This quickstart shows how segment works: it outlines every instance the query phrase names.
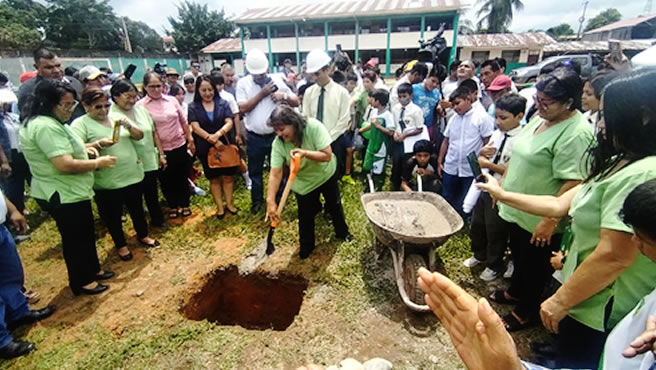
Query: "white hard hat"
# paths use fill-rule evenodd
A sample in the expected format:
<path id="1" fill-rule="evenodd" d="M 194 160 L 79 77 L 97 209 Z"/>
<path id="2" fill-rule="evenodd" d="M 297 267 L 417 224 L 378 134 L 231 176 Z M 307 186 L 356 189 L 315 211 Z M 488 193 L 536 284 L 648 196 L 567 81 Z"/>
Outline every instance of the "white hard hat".
<path id="1" fill-rule="evenodd" d="M 267 72 L 269 68 L 269 62 L 267 57 L 264 52 L 258 49 L 253 49 L 248 52 L 246 59 L 246 68 L 249 73 L 257 75 L 262 74 Z"/>
<path id="2" fill-rule="evenodd" d="M 307 73 L 314 73 L 318 71 L 322 68 L 330 64 L 331 59 L 323 50 L 319 49 L 314 49 L 308 54 L 306 59 L 307 63 L 307 70 L 306 68 Z"/>

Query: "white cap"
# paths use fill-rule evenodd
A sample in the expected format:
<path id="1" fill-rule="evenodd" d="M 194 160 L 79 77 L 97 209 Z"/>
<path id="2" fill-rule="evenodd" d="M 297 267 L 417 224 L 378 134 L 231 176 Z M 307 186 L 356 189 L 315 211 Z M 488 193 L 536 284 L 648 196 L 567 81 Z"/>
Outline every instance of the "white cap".
<path id="1" fill-rule="evenodd" d="M 323 50 L 319 49 L 314 49 L 308 54 L 306 59 L 307 63 L 306 73 L 314 73 L 318 71 L 322 68 L 329 65 L 331 61 L 331 59 Z"/>
<path id="2" fill-rule="evenodd" d="M 97 78 L 104 73 L 101 71 L 96 67 L 92 65 L 88 65 L 84 67 L 79 71 L 79 80 L 83 82 L 86 80 L 93 80 Z"/>
<path id="3" fill-rule="evenodd" d="M 248 52 L 246 59 L 246 69 L 250 74 L 259 75 L 267 72 L 269 68 L 269 62 L 267 57 L 264 52 L 258 49 L 253 49 Z"/>

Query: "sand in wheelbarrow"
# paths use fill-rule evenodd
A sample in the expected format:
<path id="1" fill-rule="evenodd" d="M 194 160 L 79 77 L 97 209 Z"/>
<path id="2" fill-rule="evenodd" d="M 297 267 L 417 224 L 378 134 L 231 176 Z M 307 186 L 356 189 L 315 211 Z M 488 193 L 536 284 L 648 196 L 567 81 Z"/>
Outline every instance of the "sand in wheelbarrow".
<path id="1" fill-rule="evenodd" d="M 441 213 L 439 209 L 432 204 L 427 202 L 411 200 L 398 200 L 390 201 L 382 199 L 370 202 L 366 206 L 366 213 L 371 217 L 373 221 L 385 228 L 403 234 L 419 236 L 442 236 L 452 233 L 452 227 L 445 216 Z"/>

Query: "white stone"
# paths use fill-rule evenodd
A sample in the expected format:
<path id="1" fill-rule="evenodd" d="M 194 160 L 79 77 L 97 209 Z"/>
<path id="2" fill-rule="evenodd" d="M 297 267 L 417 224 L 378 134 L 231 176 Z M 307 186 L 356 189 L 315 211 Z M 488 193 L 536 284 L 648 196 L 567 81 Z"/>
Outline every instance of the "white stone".
<path id="1" fill-rule="evenodd" d="M 340 369 L 343 370 L 364 370 L 364 366 L 358 361 L 354 359 L 350 358 L 348 358 L 340 362 Z"/>
<path id="2" fill-rule="evenodd" d="M 375 358 L 367 361 L 363 364 L 365 370 L 392 370 L 394 365 L 390 362 L 382 358 Z"/>

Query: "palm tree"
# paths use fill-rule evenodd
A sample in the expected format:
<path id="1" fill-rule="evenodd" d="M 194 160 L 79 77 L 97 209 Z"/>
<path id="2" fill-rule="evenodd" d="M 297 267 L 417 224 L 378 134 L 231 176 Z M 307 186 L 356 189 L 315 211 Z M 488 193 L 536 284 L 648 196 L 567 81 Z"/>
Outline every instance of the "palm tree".
<path id="1" fill-rule="evenodd" d="M 476 29 L 472 21 L 468 19 L 461 19 L 458 25 L 458 33 L 461 35 L 471 35 L 476 33 Z"/>
<path id="2" fill-rule="evenodd" d="M 520 11 L 525 7 L 521 0 L 479 0 L 481 6 L 477 13 L 477 17 L 481 17 L 478 22 L 478 28 L 483 30 L 483 23 L 486 23 L 487 27 L 485 28 L 487 33 L 495 33 L 508 32 L 508 26 L 511 24 L 513 16 L 513 10 Z"/>

